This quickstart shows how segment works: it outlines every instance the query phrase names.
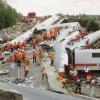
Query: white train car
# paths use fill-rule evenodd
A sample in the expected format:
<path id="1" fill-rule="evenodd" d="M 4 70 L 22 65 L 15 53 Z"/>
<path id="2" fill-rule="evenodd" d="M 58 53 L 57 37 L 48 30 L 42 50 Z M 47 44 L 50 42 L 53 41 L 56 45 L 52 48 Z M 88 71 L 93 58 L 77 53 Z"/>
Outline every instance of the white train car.
<path id="1" fill-rule="evenodd" d="M 84 70 L 82 69 L 86 66 L 91 70 L 100 70 L 100 49 L 85 49 L 83 50 L 75 50 L 75 58 L 74 56 L 75 60 L 75 67 L 79 70 Z"/>
<path id="2" fill-rule="evenodd" d="M 56 15 L 53 15 L 53 16 L 42 22 L 37 25 L 36 28 L 37 30 L 48 29 L 50 26 L 51 25 L 56 22 L 60 19 L 60 16 Z"/>
<path id="3" fill-rule="evenodd" d="M 86 41 L 89 40 L 89 43 L 88 44 L 90 45 L 94 43 L 95 42 L 100 39 L 100 30 L 98 31 L 97 31 L 84 37 L 84 39 L 82 39 L 78 42 L 73 45 L 68 47 L 66 44 L 66 48 L 67 47 L 71 49 L 71 50 L 76 49 L 80 49 L 81 47 L 85 47 L 86 45 Z"/>

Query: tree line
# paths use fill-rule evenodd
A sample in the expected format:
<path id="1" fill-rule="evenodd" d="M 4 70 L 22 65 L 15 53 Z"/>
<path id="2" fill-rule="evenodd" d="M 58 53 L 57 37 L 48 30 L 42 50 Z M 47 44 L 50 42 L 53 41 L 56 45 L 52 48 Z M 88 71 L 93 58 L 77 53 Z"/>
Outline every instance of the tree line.
<path id="1" fill-rule="evenodd" d="M 0 29 L 1 29 L 13 26 L 15 23 L 16 25 L 16 23 L 20 18 L 20 14 L 17 13 L 15 9 L 12 8 L 8 5 L 5 6 L 4 4 L 0 3 Z"/>
<path id="2" fill-rule="evenodd" d="M 78 15 L 80 16 L 75 16 L 71 18 L 72 19 L 68 21 L 73 21 L 71 22 L 76 21 L 80 23 L 82 27 L 85 27 L 88 32 L 91 32 L 92 30 L 92 32 L 100 30 L 100 23 L 97 23 L 98 20 L 94 17 L 96 16 L 83 15 Z"/>

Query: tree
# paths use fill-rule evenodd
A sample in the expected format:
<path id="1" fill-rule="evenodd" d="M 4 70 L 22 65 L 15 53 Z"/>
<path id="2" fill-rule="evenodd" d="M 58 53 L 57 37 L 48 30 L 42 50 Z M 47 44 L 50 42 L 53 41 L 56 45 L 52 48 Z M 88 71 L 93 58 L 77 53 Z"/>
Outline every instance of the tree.
<path id="1" fill-rule="evenodd" d="M 99 30 L 100 27 L 99 26 L 95 21 L 94 19 L 89 19 L 86 27 L 87 29 L 87 31 L 95 31 Z"/>
<path id="2" fill-rule="evenodd" d="M 16 23 L 20 18 L 20 14 L 17 13 L 15 9 L 13 9 L 8 5 L 5 6 L 3 3 L 0 3 L 0 29 L 10 27 L 14 25 L 15 23 L 16 25 Z"/>

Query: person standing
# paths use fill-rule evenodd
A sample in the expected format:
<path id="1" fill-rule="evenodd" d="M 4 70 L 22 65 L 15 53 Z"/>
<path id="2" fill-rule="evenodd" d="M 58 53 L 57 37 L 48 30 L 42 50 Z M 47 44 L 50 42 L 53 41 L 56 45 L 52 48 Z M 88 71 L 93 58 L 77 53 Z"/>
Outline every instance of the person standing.
<path id="1" fill-rule="evenodd" d="M 81 94 L 81 87 L 82 83 L 79 78 L 76 82 L 76 86 L 75 93 L 77 93 Z"/>
<path id="2" fill-rule="evenodd" d="M 38 50 L 39 58 L 42 59 L 44 51 L 43 47 L 40 46 Z"/>
<path id="3" fill-rule="evenodd" d="M 73 73 L 73 79 L 76 81 L 78 78 L 78 70 L 77 72 L 76 68 L 74 68 Z"/>
<path id="4" fill-rule="evenodd" d="M 65 76 L 66 74 L 68 78 L 69 76 L 69 74 L 68 65 L 64 64 L 65 74 Z"/>
<path id="5" fill-rule="evenodd" d="M 69 74 L 69 79 L 73 80 L 73 67 L 70 63 L 68 66 Z"/>
<path id="6" fill-rule="evenodd" d="M 35 50 L 33 50 L 32 53 L 33 59 L 33 63 L 36 63 L 36 60 L 37 54 Z"/>
<path id="7" fill-rule="evenodd" d="M 54 54 L 52 53 L 50 53 L 49 56 L 51 62 L 50 65 L 53 66 L 54 64 Z"/>
<path id="8" fill-rule="evenodd" d="M 42 79 L 43 81 L 45 77 L 47 81 L 47 78 L 48 80 L 47 73 L 45 67 L 42 67 L 41 70 L 42 75 Z"/>
<path id="9" fill-rule="evenodd" d="M 26 53 L 23 49 L 22 54 L 22 60 L 24 60 L 25 55 L 26 57 Z"/>
<path id="10" fill-rule="evenodd" d="M 83 71 L 85 74 L 85 78 L 89 73 L 90 69 L 86 66 L 87 67 L 84 67 Z"/>
<path id="11" fill-rule="evenodd" d="M 12 56 L 10 56 L 9 59 L 11 69 L 14 69 L 14 57 Z"/>
<path id="12" fill-rule="evenodd" d="M 17 55 L 16 56 L 17 66 L 21 67 L 19 66 L 21 66 L 22 56 L 20 52 L 18 51 Z"/>
<path id="13" fill-rule="evenodd" d="M 33 49 L 37 48 L 36 47 L 36 40 L 35 38 L 32 42 Z"/>
<path id="14" fill-rule="evenodd" d="M 26 77 L 28 75 L 29 71 L 29 67 L 30 61 L 28 56 L 25 56 L 23 61 L 24 67 L 24 77 Z"/>

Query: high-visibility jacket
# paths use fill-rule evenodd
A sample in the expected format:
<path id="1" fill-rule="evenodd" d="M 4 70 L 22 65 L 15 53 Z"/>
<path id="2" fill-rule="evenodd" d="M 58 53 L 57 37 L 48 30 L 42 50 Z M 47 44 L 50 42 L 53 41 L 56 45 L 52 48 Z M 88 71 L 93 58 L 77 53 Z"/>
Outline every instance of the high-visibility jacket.
<path id="1" fill-rule="evenodd" d="M 18 48 L 17 47 L 16 41 L 14 44 L 14 49 Z"/>
<path id="2" fill-rule="evenodd" d="M 26 55 L 26 52 L 24 51 L 23 50 L 22 55 L 23 60 Z"/>
<path id="3" fill-rule="evenodd" d="M 92 79 L 93 78 L 89 75 L 87 75 L 86 79 L 87 81 L 91 81 Z"/>
<path id="4" fill-rule="evenodd" d="M 54 34 L 55 38 L 57 35 L 57 31 L 55 29 Z"/>
<path id="5" fill-rule="evenodd" d="M 83 36 L 85 36 L 89 33 L 85 31 L 84 31 L 80 31 L 80 34 Z"/>
<path id="6" fill-rule="evenodd" d="M 12 43 L 10 45 L 10 49 L 13 49 L 14 47 Z"/>
<path id="7" fill-rule="evenodd" d="M 54 37 L 54 31 L 51 32 L 51 37 Z"/>
<path id="8" fill-rule="evenodd" d="M 23 62 L 24 66 L 24 71 L 29 71 L 29 63 L 30 63 L 28 55 L 27 57 L 26 55 Z"/>
<path id="9" fill-rule="evenodd" d="M 54 54 L 50 53 L 49 56 L 50 60 L 54 60 L 55 56 L 54 58 Z"/>
<path id="10" fill-rule="evenodd" d="M 29 65 L 30 61 L 28 56 L 25 56 L 24 59 L 23 63 L 24 61 L 24 65 Z"/>
<path id="11" fill-rule="evenodd" d="M 37 55 L 36 51 L 33 51 L 32 53 L 33 57 L 36 57 Z"/>
<path id="12" fill-rule="evenodd" d="M 16 53 L 16 59 L 17 61 L 21 61 L 22 60 L 22 56 L 19 52 L 17 55 Z"/>
<path id="13" fill-rule="evenodd" d="M 39 54 L 42 54 L 44 51 L 42 47 L 40 47 L 39 50 Z"/>

